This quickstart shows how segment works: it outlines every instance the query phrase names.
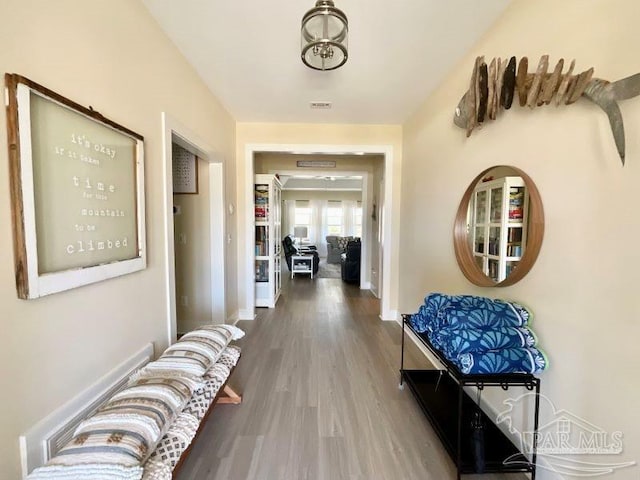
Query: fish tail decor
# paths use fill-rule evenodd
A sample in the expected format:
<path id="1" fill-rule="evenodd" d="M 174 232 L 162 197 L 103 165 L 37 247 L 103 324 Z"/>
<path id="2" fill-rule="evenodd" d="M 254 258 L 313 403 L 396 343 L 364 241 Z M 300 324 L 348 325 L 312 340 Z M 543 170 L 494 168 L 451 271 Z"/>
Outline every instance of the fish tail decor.
<path id="1" fill-rule="evenodd" d="M 623 120 L 617 101 L 631 98 L 640 95 L 640 73 L 614 82 L 593 78 L 593 68 L 574 75 L 575 59 L 570 62 L 567 71 L 563 73 L 565 59 L 560 59 L 553 70 L 549 72 L 549 55 L 543 55 L 540 60 L 534 73 L 528 73 L 528 57 L 522 57 L 518 63 L 515 56 L 508 59 L 493 58 L 488 65 L 482 56 L 476 58 L 469 88 L 460 101 L 456 109 L 454 119 L 455 125 L 466 130 L 468 138 L 475 128 L 487 120 L 495 120 L 499 111 L 510 109 L 515 99 L 521 106 L 532 108 L 553 103 L 557 106 L 563 103 L 567 105 L 574 103 L 582 96 L 598 105 L 608 116 L 616 146 L 623 166 L 625 162 L 625 140 Z"/>

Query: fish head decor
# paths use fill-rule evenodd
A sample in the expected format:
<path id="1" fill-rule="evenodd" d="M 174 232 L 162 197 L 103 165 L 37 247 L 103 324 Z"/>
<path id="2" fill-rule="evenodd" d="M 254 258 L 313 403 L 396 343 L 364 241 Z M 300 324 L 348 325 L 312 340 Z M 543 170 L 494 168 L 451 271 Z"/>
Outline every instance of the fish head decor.
<path id="1" fill-rule="evenodd" d="M 469 110 L 466 105 L 468 96 L 468 93 L 465 93 L 459 102 L 455 110 L 454 119 L 454 124 L 459 127 L 466 130 L 470 119 L 470 114 Z"/>
<path id="2" fill-rule="evenodd" d="M 623 166 L 625 161 L 625 141 L 623 121 L 617 101 L 631 98 L 640 95 L 640 73 L 612 82 L 593 77 L 593 68 L 574 75 L 575 60 L 571 61 L 567 70 L 563 72 L 564 60 L 560 59 L 552 72 L 548 72 L 549 55 L 542 55 L 535 73 L 528 73 L 528 57 L 522 57 L 516 66 L 516 56 L 508 59 L 494 58 L 487 64 L 482 56 L 477 57 L 473 69 L 469 88 L 457 105 L 454 116 L 454 125 L 465 130 L 468 138 L 475 128 L 487 120 L 495 120 L 500 111 L 510 109 L 515 98 L 521 106 L 533 108 L 553 103 L 557 106 L 561 104 L 570 105 L 583 96 L 597 105 L 607 114 L 616 146 Z"/>

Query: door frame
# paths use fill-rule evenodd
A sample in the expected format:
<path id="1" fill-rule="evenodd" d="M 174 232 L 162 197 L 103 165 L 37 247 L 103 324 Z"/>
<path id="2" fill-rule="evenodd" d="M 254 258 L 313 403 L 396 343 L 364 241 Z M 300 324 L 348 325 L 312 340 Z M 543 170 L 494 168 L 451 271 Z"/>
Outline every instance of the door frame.
<path id="1" fill-rule="evenodd" d="M 383 220 L 383 240 L 382 257 L 383 267 L 382 292 L 380 318 L 384 320 L 396 320 L 397 312 L 391 307 L 391 252 L 393 248 L 392 242 L 393 236 L 391 227 L 394 196 L 392 192 L 393 179 L 394 150 L 392 145 L 337 145 L 325 144 L 321 145 L 303 144 L 252 144 L 245 144 L 245 163 L 243 184 L 244 192 L 239 192 L 239 196 L 244 195 L 244 241 L 239 246 L 239 253 L 244 252 L 245 265 L 239 267 L 239 286 L 244 285 L 245 292 L 244 305 L 239 311 L 239 318 L 245 320 L 255 319 L 255 293 L 254 280 L 255 268 L 254 231 L 253 200 L 254 158 L 256 153 L 265 152 L 273 152 L 303 154 L 325 154 L 346 155 L 363 153 L 382 155 L 384 159 L 384 184 L 386 201 L 384 205 Z"/>
<path id="2" fill-rule="evenodd" d="M 167 305 L 167 338 L 170 345 L 177 340 L 177 325 L 175 279 L 175 258 L 173 205 L 172 142 L 177 144 L 209 163 L 210 251 L 212 323 L 226 323 L 226 301 L 225 282 L 226 276 L 225 233 L 226 229 L 225 216 L 224 166 L 221 156 L 193 131 L 166 112 L 162 112 L 163 169 L 164 187 L 163 191 L 164 201 L 164 242 L 165 282 Z"/>

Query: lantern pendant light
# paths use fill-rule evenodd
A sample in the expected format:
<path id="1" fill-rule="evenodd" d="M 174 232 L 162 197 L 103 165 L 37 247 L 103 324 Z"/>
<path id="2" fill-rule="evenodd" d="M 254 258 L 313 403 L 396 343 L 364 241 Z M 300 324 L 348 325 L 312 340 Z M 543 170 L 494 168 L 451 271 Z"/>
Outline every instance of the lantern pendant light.
<path id="1" fill-rule="evenodd" d="M 348 21 L 346 15 L 340 10 L 335 7 L 333 0 L 317 0 L 314 8 L 310 9 L 303 17 L 301 28 L 301 57 L 304 64 L 313 69 L 320 70 L 335 70 L 346 63 L 348 56 Z"/>

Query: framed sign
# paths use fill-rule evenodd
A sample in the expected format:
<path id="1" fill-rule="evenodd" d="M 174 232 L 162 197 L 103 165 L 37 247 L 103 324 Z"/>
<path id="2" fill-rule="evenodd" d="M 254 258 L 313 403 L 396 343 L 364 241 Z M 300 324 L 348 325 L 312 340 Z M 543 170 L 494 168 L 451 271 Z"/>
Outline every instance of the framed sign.
<path id="1" fill-rule="evenodd" d="M 299 160 L 295 163 L 297 167 L 302 167 L 323 168 L 336 168 L 336 161 L 332 160 Z"/>
<path id="2" fill-rule="evenodd" d="M 8 133 L 15 268 L 17 292 L 20 298 L 32 299 L 140 270 L 146 268 L 144 193 L 143 137 L 103 117 L 99 113 L 81 106 L 19 75 L 5 74 L 5 81 L 8 91 Z"/>
<path id="3" fill-rule="evenodd" d="M 172 143 L 172 162 L 173 194 L 198 194 L 198 159 L 196 155 L 190 152 L 176 143 Z"/>

